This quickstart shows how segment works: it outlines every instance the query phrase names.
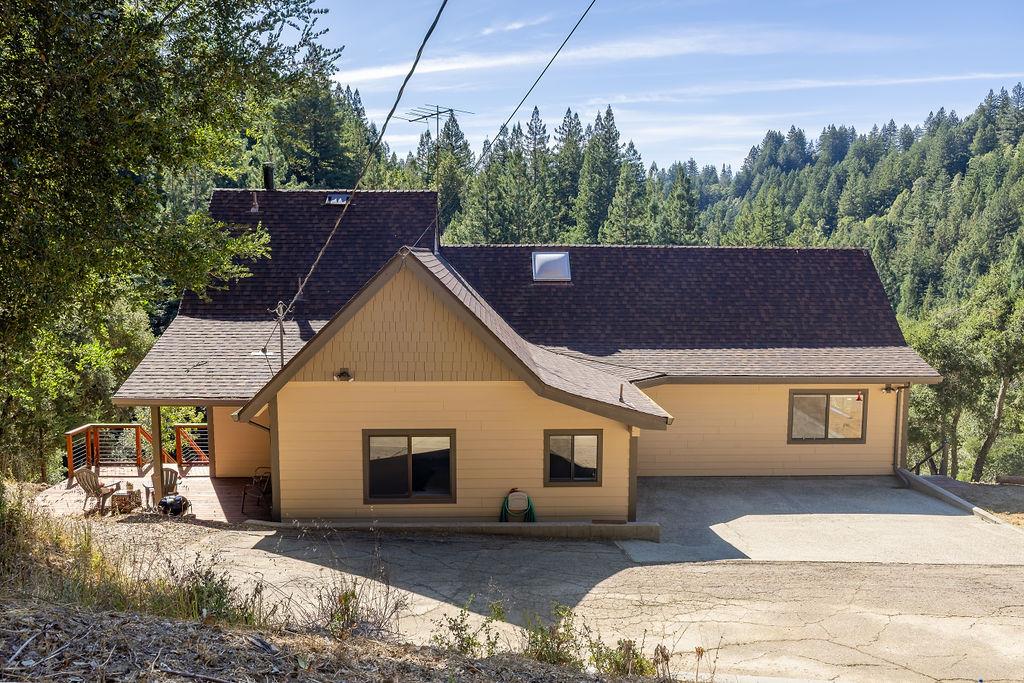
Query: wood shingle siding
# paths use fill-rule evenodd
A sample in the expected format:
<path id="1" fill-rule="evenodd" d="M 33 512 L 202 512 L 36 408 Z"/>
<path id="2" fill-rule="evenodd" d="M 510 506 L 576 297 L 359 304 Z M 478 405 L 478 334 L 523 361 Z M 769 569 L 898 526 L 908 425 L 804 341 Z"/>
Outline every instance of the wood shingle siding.
<path id="1" fill-rule="evenodd" d="M 373 297 L 295 376 L 294 381 L 334 381 L 334 375 L 346 367 L 356 381 L 512 381 L 518 378 L 453 312 L 407 270 L 402 270 L 381 288 Z"/>

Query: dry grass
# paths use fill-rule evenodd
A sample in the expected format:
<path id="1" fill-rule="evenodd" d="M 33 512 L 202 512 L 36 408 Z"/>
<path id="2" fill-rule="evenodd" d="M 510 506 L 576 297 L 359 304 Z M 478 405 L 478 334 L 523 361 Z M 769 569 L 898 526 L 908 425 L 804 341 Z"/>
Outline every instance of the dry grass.
<path id="1" fill-rule="evenodd" d="M 267 632 L 207 625 L 196 622 L 160 619 L 131 613 L 93 612 L 78 608 L 22 601 L 6 604 L 0 617 L 0 679 L 17 681 L 68 680 L 166 681 L 171 680 L 238 681 L 276 681 L 291 680 L 367 682 L 401 681 L 482 683 L 486 681 L 554 683 L 603 680 L 598 676 L 554 667 L 506 653 L 478 661 L 433 649 L 357 637 L 342 639 L 319 635 Z"/>
<path id="2" fill-rule="evenodd" d="M 1020 527 L 1024 527 L 1024 485 L 984 483 L 978 483 L 936 478 L 934 482 L 975 505 L 993 513 L 1010 523 Z"/>

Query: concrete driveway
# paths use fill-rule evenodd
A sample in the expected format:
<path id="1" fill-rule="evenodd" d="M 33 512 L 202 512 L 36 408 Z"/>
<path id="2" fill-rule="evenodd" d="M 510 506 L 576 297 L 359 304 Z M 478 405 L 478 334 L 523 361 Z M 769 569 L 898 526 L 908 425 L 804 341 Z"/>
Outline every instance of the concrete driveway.
<path id="1" fill-rule="evenodd" d="M 441 616 L 451 616 L 472 599 L 470 623 L 481 624 L 491 601 L 503 601 L 511 624 L 503 626 L 513 645 L 520 642 L 517 630 L 534 615 L 547 616 L 555 603 L 571 606 L 579 619 L 612 645 L 620 638 L 634 639 L 648 653 L 662 643 L 673 653 L 673 669 L 678 676 L 693 675 L 695 646 L 702 646 L 717 660 L 717 681 L 735 681 L 739 677 L 858 681 L 1019 680 L 1024 667 L 1024 650 L 1020 646 L 1024 625 L 1024 572 L 1020 566 L 944 565 L 733 560 L 636 565 L 611 542 L 522 539 L 502 537 L 391 535 L 250 529 L 212 532 L 193 548 L 215 553 L 242 578 L 264 576 L 275 588 L 266 595 L 288 594 L 299 602 L 314 601 L 319 589 L 340 575 L 377 583 L 381 558 L 390 590 L 397 590 L 409 600 L 399 625 L 405 639 L 428 644 Z"/>
<path id="2" fill-rule="evenodd" d="M 871 562 L 926 564 L 1024 564 L 1024 533 L 1012 527 L 990 523 L 929 496 L 901 487 L 896 477 L 752 477 L 640 478 L 638 485 L 638 518 L 662 524 L 662 542 L 658 544 L 637 541 L 619 542 L 634 562 L 649 563 L 749 559 L 769 561 Z"/>

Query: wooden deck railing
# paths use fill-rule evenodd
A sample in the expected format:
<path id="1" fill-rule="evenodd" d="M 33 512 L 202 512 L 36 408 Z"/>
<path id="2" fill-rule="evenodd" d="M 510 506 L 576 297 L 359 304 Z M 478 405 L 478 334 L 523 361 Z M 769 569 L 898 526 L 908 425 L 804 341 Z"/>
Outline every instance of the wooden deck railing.
<path id="1" fill-rule="evenodd" d="M 206 423 L 182 423 L 173 425 L 175 436 L 175 451 L 178 464 L 192 463 L 199 462 L 204 463 L 209 461 L 208 454 L 208 427 Z"/>
<path id="2" fill-rule="evenodd" d="M 84 467 L 93 467 L 103 464 L 134 464 L 140 468 L 152 457 L 153 443 L 152 435 L 139 423 L 91 423 L 76 428 L 65 433 L 68 477 L 73 477 L 75 470 Z M 208 429 L 205 423 L 172 424 L 175 436 L 175 451 L 173 457 L 165 448 L 161 448 L 163 462 L 182 465 L 208 462 Z"/>

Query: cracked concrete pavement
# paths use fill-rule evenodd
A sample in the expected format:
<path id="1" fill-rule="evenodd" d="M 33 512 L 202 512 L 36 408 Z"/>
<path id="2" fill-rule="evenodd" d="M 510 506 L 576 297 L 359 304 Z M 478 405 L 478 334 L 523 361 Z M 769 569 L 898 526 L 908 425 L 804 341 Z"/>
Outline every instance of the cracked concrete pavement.
<path id="1" fill-rule="evenodd" d="M 554 603 L 567 604 L 604 639 L 633 638 L 648 650 L 663 642 L 676 653 L 676 671 L 692 672 L 694 647 L 718 648 L 718 676 L 772 676 L 816 680 L 1020 680 L 1024 671 L 1024 568 L 1011 566 L 796 562 L 740 560 L 637 566 L 614 543 L 499 538 L 346 534 L 292 530 L 213 531 L 195 547 L 219 554 L 232 566 L 263 576 L 299 599 L 333 571 L 356 577 L 374 576 L 374 556 L 380 553 L 393 585 L 409 597 L 409 608 L 399 624 L 404 635 L 414 642 L 427 642 L 439 616 L 454 613 L 474 595 L 474 621 L 480 621 L 489 601 L 503 600 L 511 622 L 522 626 L 530 615 L 548 615 Z"/>
<path id="2" fill-rule="evenodd" d="M 509 639 L 518 639 L 528 618 L 549 616 L 554 603 L 572 606 L 579 618 L 610 644 L 621 638 L 634 639 L 648 652 L 663 642 L 673 653 L 676 673 L 692 674 L 696 645 L 717 654 L 718 680 L 741 676 L 850 681 L 1024 680 L 1024 532 L 985 522 L 918 493 L 898 488 L 890 477 L 641 480 L 641 516 L 663 522 L 662 555 L 641 557 L 610 542 L 429 535 L 370 534 L 293 529 L 210 530 L 189 545 L 189 550 L 218 555 L 240 581 L 259 575 L 299 605 L 314 603 L 318 588 L 337 577 L 368 579 L 373 590 L 384 590 L 375 580 L 382 562 L 390 585 L 409 600 L 398 627 L 413 642 L 428 643 L 440 616 L 454 614 L 472 598 L 471 621 L 481 623 L 491 601 L 503 601 L 511 624 L 500 627 Z"/>

